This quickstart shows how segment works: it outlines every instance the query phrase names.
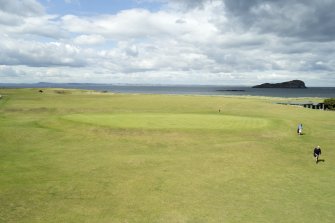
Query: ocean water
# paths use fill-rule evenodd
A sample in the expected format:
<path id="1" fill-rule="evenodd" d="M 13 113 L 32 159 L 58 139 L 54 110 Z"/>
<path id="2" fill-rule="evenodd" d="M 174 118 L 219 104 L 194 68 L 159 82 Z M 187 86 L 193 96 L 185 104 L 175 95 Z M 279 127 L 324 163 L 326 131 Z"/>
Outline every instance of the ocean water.
<path id="1" fill-rule="evenodd" d="M 246 86 L 230 86 L 208 85 L 125 85 L 103 84 L 81 84 L 71 83 L 67 84 L 45 83 L 40 83 L 36 84 L 0 84 L 0 88 L 53 88 L 86 89 L 88 90 L 105 91 L 117 93 L 128 93 L 151 94 L 170 94 L 193 95 L 225 95 L 256 96 L 279 97 L 285 97 L 289 98 L 294 97 L 310 97 L 331 98 L 335 98 L 335 87 L 309 87 L 305 89 L 291 89 L 269 88 L 254 88 Z"/>

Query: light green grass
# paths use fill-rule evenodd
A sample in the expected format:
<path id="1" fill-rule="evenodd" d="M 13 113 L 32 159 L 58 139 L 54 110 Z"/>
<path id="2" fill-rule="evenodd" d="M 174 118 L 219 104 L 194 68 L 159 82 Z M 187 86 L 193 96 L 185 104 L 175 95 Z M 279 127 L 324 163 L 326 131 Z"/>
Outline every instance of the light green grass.
<path id="1" fill-rule="evenodd" d="M 274 104 L 285 99 L 245 97 L 189 96 L 105 94 L 88 91 L 68 90 L 64 93 L 47 88 L 42 95 L 35 89 L 24 89 L 8 90 L 0 89 L 0 94 L 4 96 L 0 102 L 0 222 L 169 222 L 333 222 L 335 215 L 335 168 L 334 159 L 335 113 Z M 324 163 L 315 164 L 312 155 L 313 147 L 318 144 L 322 147 Z M 301 121 L 304 126 L 304 136 L 296 135 L 296 127 Z"/>
<path id="2" fill-rule="evenodd" d="M 121 128 L 125 129 L 129 128 L 158 129 L 225 129 L 234 130 L 239 129 L 240 131 L 253 129 L 264 128 L 268 125 L 268 120 L 259 118 L 249 117 L 241 117 L 228 115 L 200 114 L 176 114 L 146 113 L 138 113 L 134 114 L 121 114 L 105 115 L 107 114 L 99 115 L 92 115 L 76 114 L 64 116 L 65 119 L 69 120 L 114 128 Z"/>

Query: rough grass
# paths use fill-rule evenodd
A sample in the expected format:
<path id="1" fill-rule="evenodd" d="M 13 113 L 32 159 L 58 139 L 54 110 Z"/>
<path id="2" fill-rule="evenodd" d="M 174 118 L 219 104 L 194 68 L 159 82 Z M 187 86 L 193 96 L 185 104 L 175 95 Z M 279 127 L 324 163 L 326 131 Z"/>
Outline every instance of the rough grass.
<path id="1" fill-rule="evenodd" d="M 154 95 L 100 94 L 91 91 L 67 90 L 64 94 L 62 89 L 44 89 L 44 94 L 35 89 L 24 89 L 8 90 L 0 89 L 0 93 L 3 97 L 0 102 L 0 222 L 192 222 L 333 222 L 335 206 L 335 170 L 334 159 L 335 113 L 274 104 L 274 102 L 282 99 L 247 97 L 176 96 Z M 323 162 L 315 164 L 312 156 L 313 146 L 321 145 Z M 297 137 L 296 128 L 301 121 L 304 127 L 304 135 Z"/>

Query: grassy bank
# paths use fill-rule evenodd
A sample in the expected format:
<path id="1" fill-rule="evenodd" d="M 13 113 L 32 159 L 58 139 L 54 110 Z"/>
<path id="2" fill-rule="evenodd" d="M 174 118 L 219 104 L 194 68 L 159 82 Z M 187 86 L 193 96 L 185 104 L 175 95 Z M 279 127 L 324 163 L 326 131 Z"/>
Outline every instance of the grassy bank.
<path id="1" fill-rule="evenodd" d="M 136 222 L 293 222 L 333 222 L 335 217 L 335 166 L 334 161 L 335 113 L 275 104 L 280 99 L 249 97 L 188 96 L 111 94 L 98 93 L 89 91 L 46 89 L 41 94 L 35 89 L 0 90 L 0 141 L 0 222 L 111 222 L 115 223 Z M 322 149 L 322 162 L 315 164 L 312 154 L 313 148 L 319 144 Z M 295 131 L 298 123 L 303 123 L 304 135 L 298 136 Z"/>

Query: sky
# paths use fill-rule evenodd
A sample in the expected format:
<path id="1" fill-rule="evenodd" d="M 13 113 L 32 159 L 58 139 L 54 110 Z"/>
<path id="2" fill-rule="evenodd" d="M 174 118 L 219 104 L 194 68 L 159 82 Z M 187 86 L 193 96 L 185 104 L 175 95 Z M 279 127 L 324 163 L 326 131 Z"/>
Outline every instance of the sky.
<path id="1" fill-rule="evenodd" d="M 335 0 L 172 0 L 0 0 L 0 83 L 35 83 L 39 82 L 72 83 L 153 84 L 244 85 L 248 86 L 267 82 L 272 83 L 282 82 L 296 79 L 303 80 L 307 86 L 316 86 L 335 87 L 335 4 Z"/>

